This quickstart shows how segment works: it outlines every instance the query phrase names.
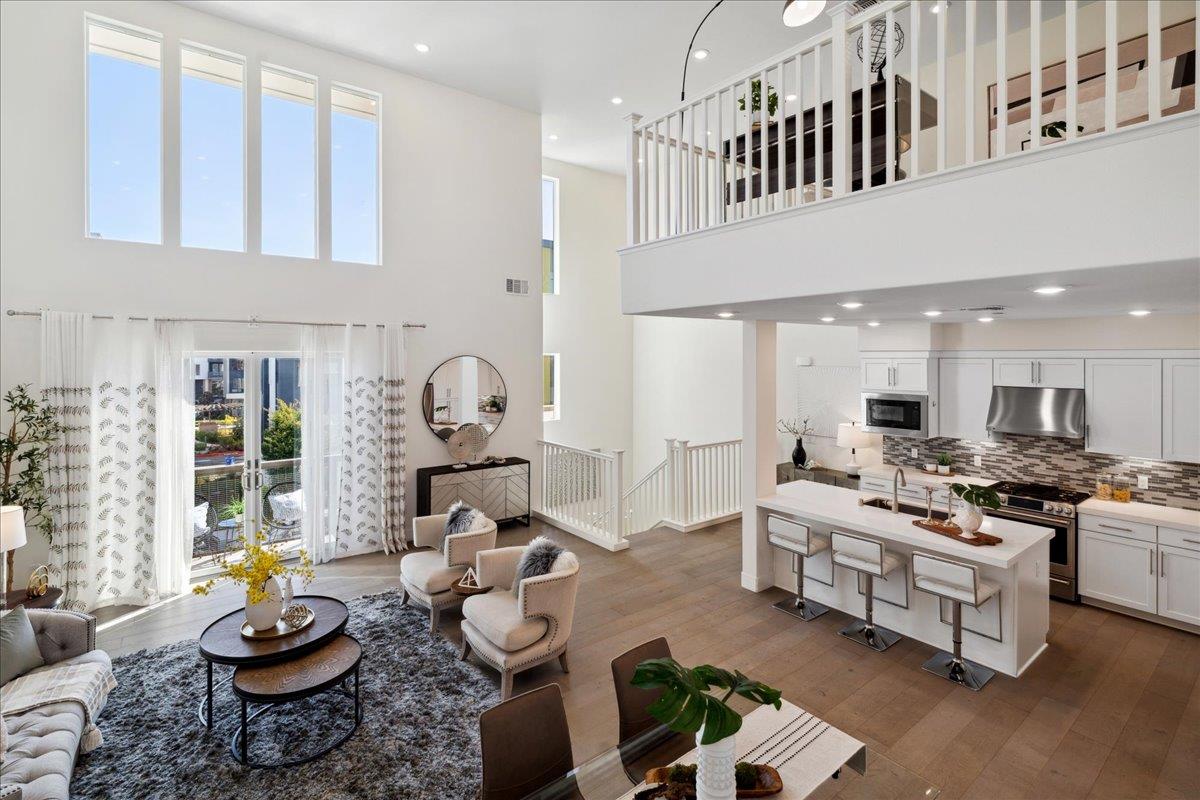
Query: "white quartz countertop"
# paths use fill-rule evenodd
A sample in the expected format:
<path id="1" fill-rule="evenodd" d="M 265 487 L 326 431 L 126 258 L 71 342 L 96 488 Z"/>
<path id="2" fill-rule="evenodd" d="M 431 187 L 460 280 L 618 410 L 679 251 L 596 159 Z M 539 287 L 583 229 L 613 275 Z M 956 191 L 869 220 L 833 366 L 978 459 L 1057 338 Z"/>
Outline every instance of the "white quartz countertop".
<path id="1" fill-rule="evenodd" d="M 840 527 L 964 561 L 1008 569 L 1028 550 L 1054 536 L 1053 529 L 1005 519 L 985 517 L 981 531 L 1002 537 L 1003 542 L 993 546 L 974 546 L 924 530 L 912 524 L 913 516 L 892 513 L 888 510 L 858 505 L 862 494 L 856 490 L 804 481 L 778 485 L 776 493 L 757 498 L 757 505 L 761 508 Z"/>
<path id="2" fill-rule="evenodd" d="M 1123 503 L 1090 498 L 1077 506 L 1079 513 L 1098 515 L 1109 518 L 1165 526 L 1200 533 L 1200 511 L 1136 502 Z"/>
<path id="3" fill-rule="evenodd" d="M 909 485 L 929 485 L 941 487 L 954 483 L 974 484 L 984 486 L 989 486 L 997 482 L 992 479 L 976 476 L 958 474 L 951 476 L 933 475 L 922 471 L 919 467 L 906 466 L 900 468 L 904 470 L 905 478 Z M 897 465 L 877 465 L 860 468 L 860 476 L 868 476 L 892 481 Z"/>

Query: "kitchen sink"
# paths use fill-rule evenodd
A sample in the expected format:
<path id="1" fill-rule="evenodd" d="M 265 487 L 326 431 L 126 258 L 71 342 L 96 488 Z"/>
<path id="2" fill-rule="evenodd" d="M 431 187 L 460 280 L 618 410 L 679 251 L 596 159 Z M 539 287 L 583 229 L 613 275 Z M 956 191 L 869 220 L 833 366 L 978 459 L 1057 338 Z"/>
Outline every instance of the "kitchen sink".
<path id="1" fill-rule="evenodd" d="M 892 511 L 892 500 L 884 497 L 873 497 L 867 500 L 860 500 L 860 505 Z M 901 502 L 899 508 L 901 514 L 922 518 L 927 517 L 926 508 L 917 505 L 909 504 Z M 945 511 L 935 508 L 932 515 L 934 519 L 945 520 L 948 516 Z"/>

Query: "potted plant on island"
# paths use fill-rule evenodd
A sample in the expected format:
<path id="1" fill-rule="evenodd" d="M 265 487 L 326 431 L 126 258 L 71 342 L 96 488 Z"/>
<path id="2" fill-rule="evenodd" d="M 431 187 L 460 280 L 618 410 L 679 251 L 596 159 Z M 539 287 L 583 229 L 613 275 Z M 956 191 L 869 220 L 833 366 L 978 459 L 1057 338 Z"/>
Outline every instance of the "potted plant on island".
<path id="1" fill-rule="evenodd" d="M 695 733 L 698 749 L 696 788 L 698 800 L 732 800 L 736 794 L 736 777 L 735 735 L 742 725 L 742 716 L 726 704 L 735 694 L 759 704 L 781 708 L 781 692 L 740 673 L 706 665 L 688 668 L 671 658 L 648 659 L 637 665 L 631 684 L 646 689 L 664 689 L 662 695 L 647 708 L 648 713 L 674 731 L 681 733 Z M 724 692 L 720 698 L 708 692 L 715 688 Z"/>
<path id="2" fill-rule="evenodd" d="M 986 487 L 972 484 L 952 483 L 949 489 L 964 502 L 956 511 L 953 520 L 965 533 L 973 534 L 977 532 L 982 525 L 983 517 L 982 508 L 996 509 L 1000 507 L 999 497 L 996 491 L 990 487 Z"/>
<path id="3" fill-rule="evenodd" d="M 937 455 L 937 472 L 942 475 L 948 475 L 951 473 L 952 459 L 951 454 L 944 452 Z"/>
<path id="4" fill-rule="evenodd" d="M 311 559 L 303 548 L 298 551 L 299 563 L 285 564 L 282 551 L 275 545 L 262 542 L 266 535 L 261 532 L 253 543 L 243 535 L 238 537 L 245 554 L 241 560 L 233 561 L 223 555 L 220 559 L 220 571 L 217 576 L 193 587 L 193 594 L 206 596 L 218 581 L 226 579 L 246 586 L 245 620 L 256 631 L 270 630 L 278 623 L 283 611 L 283 594 L 276 577 L 301 577 L 306 587 L 315 576 Z"/>
<path id="5" fill-rule="evenodd" d="M 777 429 L 780 433 L 788 433 L 795 438 L 795 447 L 791 456 L 793 465 L 798 469 L 803 469 L 809 464 L 802 437 L 813 433 L 814 429 L 809 424 L 810 417 L 805 418 L 779 419 Z"/>

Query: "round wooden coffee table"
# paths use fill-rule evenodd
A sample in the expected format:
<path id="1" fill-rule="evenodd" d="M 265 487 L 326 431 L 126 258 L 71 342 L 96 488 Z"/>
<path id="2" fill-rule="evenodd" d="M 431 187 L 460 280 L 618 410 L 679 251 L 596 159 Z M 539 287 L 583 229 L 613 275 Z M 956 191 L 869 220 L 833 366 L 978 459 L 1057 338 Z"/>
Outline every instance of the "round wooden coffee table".
<path id="1" fill-rule="evenodd" d="M 348 635 L 342 634 L 324 645 L 297 658 L 262 666 L 240 666 L 235 669 L 232 684 L 234 693 L 240 701 L 240 724 L 232 736 L 230 747 L 234 757 L 242 764 L 254 768 L 269 768 L 295 766 L 317 759 L 341 745 L 353 735 L 361 721 L 361 708 L 359 700 L 359 669 L 362 653 L 360 642 Z M 287 703 L 318 695 L 329 690 L 353 699 L 353 723 L 347 732 L 317 752 L 296 759 L 274 763 L 250 762 L 248 753 L 250 736 L 249 722 Z M 248 715 L 249 703 L 264 705 Z M 353 692 L 345 689 L 351 675 L 354 680 Z"/>
<path id="2" fill-rule="evenodd" d="M 241 636 L 241 626 L 245 620 L 244 609 L 233 611 L 210 624 L 199 638 L 199 652 L 207 666 L 207 689 L 205 698 L 200 701 L 197 715 L 207 728 L 212 729 L 213 664 L 237 666 L 262 666 L 297 658 L 325 645 L 342 634 L 348 621 L 348 609 L 342 601 L 332 597 L 313 595 L 299 595 L 293 599 L 312 608 L 316 617 L 309 627 L 290 635 L 264 640 L 250 640 Z"/>

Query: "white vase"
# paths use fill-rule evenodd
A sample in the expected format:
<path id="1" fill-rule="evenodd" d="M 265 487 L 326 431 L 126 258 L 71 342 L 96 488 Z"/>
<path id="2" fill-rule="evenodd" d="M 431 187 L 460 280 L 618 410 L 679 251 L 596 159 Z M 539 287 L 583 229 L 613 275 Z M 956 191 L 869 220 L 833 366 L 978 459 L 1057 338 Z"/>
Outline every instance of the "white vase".
<path id="1" fill-rule="evenodd" d="M 965 533 L 973 534 L 978 531 L 982 524 L 983 519 L 983 515 L 981 510 L 978 506 L 964 503 L 957 508 L 953 520 Z"/>
<path id="2" fill-rule="evenodd" d="M 943 475 L 949 475 L 951 470 L 950 466 L 946 465 L 938 465 L 937 470 L 938 474 Z"/>
<path id="3" fill-rule="evenodd" d="M 701 744 L 703 728 L 695 735 L 698 747 L 696 792 L 698 800 L 733 800 L 736 796 L 735 765 L 736 763 L 735 736 L 729 736 L 711 744 Z"/>
<path id="4" fill-rule="evenodd" d="M 245 614 L 246 620 L 254 630 L 261 631 L 268 630 L 275 627 L 280 618 L 283 608 L 281 591 L 278 583 L 274 577 L 268 577 L 262 585 L 267 594 L 266 598 L 258 602 L 252 603 L 248 601 L 245 608 Z"/>

